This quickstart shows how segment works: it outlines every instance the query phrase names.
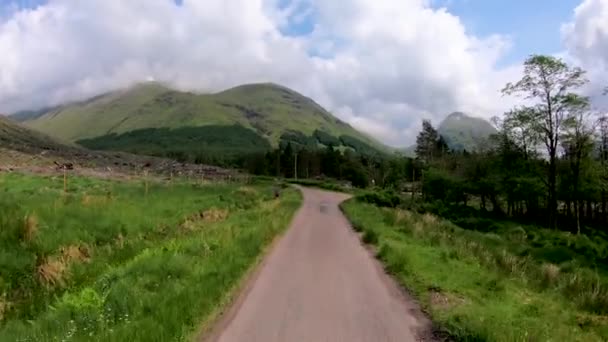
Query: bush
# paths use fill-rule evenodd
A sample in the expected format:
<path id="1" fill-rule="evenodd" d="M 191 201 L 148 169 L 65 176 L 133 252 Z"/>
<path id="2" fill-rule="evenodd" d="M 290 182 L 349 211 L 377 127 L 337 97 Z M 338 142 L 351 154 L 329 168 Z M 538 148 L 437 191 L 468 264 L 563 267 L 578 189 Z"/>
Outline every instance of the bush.
<path id="1" fill-rule="evenodd" d="M 483 232 L 491 232 L 496 231 L 500 229 L 500 227 L 494 220 L 476 217 L 468 217 L 464 218 L 452 220 L 455 224 L 465 229 L 478 231 Z"/>
<path id="2" fill-rule="evenodd" d="M 403 202 L 400 196 L 391 191 L 377 191 L 375 192 L 371 192 L 361 195 L 357 196 L 357 200 L 364 203 L 368 203 L 373 204 L 380 207 L 386 207 L 395 208 L 399 206 Z"/>
<path id="3" fill-rule="evenodd" d="M 373 230 L 366 230 L 364 233 L 363 238 L 363 242 L 367 244 L 377 244 L 378 240 L 378 238 L 377 233 Z"/>

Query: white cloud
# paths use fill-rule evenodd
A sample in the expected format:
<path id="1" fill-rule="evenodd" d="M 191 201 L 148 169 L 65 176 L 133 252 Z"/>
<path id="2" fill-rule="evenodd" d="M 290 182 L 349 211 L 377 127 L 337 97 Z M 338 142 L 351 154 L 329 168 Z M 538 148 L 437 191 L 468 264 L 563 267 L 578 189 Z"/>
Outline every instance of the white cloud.
<path id="1" fill-rule="evenodd" d="M 430 1 L 418 0 L 297 0 L 290 6 L 279 8 L 279 0 L 184 0 L 182 6 L 176 6 L 173 0 L 50 0 L 47 5 L 14 13 L 0 25 L 0 112 L 78 99 L 150 78 L 171 83 L 180 89 L 213 91 L 248 82 L 273 81 L 291 87 L 315 99 L 355 126 L 390 144 L 403 145 L 413 142 L 416 136 L 403 133 L 416 131 L 423 116 L 437 122 L 449 112 L 459 110 L 487 117 L 501 113 L 509 104 L 499 94 L 499 88 L 519 74 L 519 68 L 497 69 L 496 62 L 511 45 L 507 38 L 499 36 L 479 37 L 470 35 L 460 20 L 443 9 L 431 9 Z M 290 37 L 282 32 L 293 21 L 300 22 L 314 19 L 314 33 Z"/>
<path id="2" fill-rule="evenodd" d="M 584 0 L 575 10 L 572 20 L 562 26 L 562 36 L 567 52 L 567 57 L 583 67 L 589 73 L 587 75 L 591 82 L 587 90 L 588 94 L 595 100 L 595 104 L 608 109 L 608 98 L 600 96 L 602 89 L 608 85 L 608 1 L 604 0 Z"/>

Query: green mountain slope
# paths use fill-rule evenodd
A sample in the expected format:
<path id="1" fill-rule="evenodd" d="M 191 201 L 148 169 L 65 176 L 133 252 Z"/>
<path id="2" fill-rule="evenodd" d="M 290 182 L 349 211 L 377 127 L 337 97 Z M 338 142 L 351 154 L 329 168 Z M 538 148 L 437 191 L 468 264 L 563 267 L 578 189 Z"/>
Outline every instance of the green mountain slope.
<path id="1" fill-rule="evenodd" d="M 53 151 L 76 150 L 76 147 L 65 144 L 53 138 L 23 126 L 7 117 L 0 115 L 0 147 L 13 150 L 38 152 L 46 150 Z"/>
<path id="2" fill-rule="evenodd" d="M 172 90 L 158 83 L 151 82 L 137 85 L 129 89 L 101 95 L 86 101 L 55 108 L 41 115 L 36 112 L 26 112 L 19 117 L 26 117 L 25 125 L 53 136 L 80 143 L 90 148 L 124 150 L 135 152 L 144 151 L 157 154 L 177 149 L 197 150 L 201 153 L 229 149 L 263 150 L 277 145 L 283 140 L 290 140 L 294 133 L 310 138 L 329 136 L 344 146 L 369 151 L 388 151 L 386 147 L 334 117 L 314 101 L 285 87 L 273 84 L 258 84 L 244 85 L 214 94 L 197 94 Z M 243 139 L 250 131 L 265 141 L 252 137 Z M 219 136 L 213 131 L 222 132 Z M 317 138 L 316 143 L 323 145 Z"/>
<path id="3" fill-rule="evenodd" d="M 469 116 L 461 112 L 454 112 L 449 115 L 441 122 L 437 128 L 438 133 L 445 139 L 450 149 L 458 151 L 466 150 L 470 152 L 476 150 L 480 144 L 485 143 L 490 135 L 497 133 L 497 130 L 486 120 Z M 416 157 L 416 145 L 411 145 L 400 150 L 405 156 L 413 158 Z"/>
<path id="4" fill-rule="evenodd" d="M 472 117 L 460 112 L 454 112 L 444 119 L 437 128 L 439 134 L 443 136 L 450 148 L 454 150 L 463 150 L 474 151 L 479 145 L 484 143 L 489 136 L 497 132 L 495 128 L 486 120 L 479 118 Z"/>

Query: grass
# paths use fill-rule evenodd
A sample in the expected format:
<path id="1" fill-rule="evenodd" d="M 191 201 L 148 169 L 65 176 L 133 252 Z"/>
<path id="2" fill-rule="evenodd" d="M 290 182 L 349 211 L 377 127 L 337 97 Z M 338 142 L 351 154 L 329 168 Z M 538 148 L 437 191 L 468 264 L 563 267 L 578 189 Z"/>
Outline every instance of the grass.
<path id="1" fill-rule="evenodd" d="M 118 182 L 84 178 L 70 179 L 68 194 L 64 193 L 61 177 L 40 177 L 0 173 L 0 341 L 108 340 L 117 341 L 186 340 L 203 324 L 213 318 L 247 271 L 256 261 L 263 250 L 288 224 L 300 201 L 299 193 L 287 188 L 279 199 L 274 199 L 271 187 L 266 185 L 243 186 L 232 184 L 199 185 L 176 182 L 170 184 L 152 183 L 146 196 L 143 184 L 136 182 Z"/>
<path id="2" fill-rule="evenodd" d="M 29 126 L 53 136 L 72 141 L 101 137 L 113 133 L 118 135 L 147 128 L 165 128 L 174 129 L 182 127 L 219 126 L 230 126 L 239 125 L 252 130 L 269 141 L 274 147 L 278 146 L 281 135 L 289 131 L 299 131 L 310 137 L 318 129 L 336 137 L 349 136 L 380 151 L 387 151 L 387 147 L 337 119 L 313 101 L 289 89 L 273 84 L 254 84 L 237 87 L 215 94 L 197 94 L 175 91 L 157 83 L 145 83 L 127 90 L 119 91 L 99 96 L 88 101 L 67 105 L 51 111 L 47 114 L 25 122 Z"/>
<path id="3" fill-rule="evenodd" d="M 357 230 L 362 232 L 364 239 L 377 247 L 378 257 L 399 282 L 411 291 L 421 302 L 425 309 L 444 332 L 456 340 L 474 341 L 605 341 L 608 337 L 608 295 L 606 278 L 595 270 L 572 264 L 568 266 L 549 263 L 533 255 L 519 256 L 502 246 L 508 245 L 507 240 L 518 237 L 488 233 L 467 231 L 429 214 L 423 215 L 399 209 L 380 208 L 354 199 L 343 204 L 343 209 Z"/>

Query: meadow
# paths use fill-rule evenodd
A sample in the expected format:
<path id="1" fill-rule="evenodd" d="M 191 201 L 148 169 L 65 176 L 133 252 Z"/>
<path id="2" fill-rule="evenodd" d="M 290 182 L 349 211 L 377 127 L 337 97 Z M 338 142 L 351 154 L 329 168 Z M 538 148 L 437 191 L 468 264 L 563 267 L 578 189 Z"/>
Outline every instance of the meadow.
<path id="1" fill-rule="evenodd" d="M 608 341 L 608 277 L 606 272 L 608 252 L 608 242 L 598 237 L 590 237 L 531 226 L 509 225 L 498 225 L 499 229 L 488 232 L 467 229 L 466 222 L 461 227 L 432 215 L 395 208 L 383 208 L 367 202 L 368 197 L 360 196 L 343 204 L 342 208 L 356 230 L 361 232 L 363 241 L 373 246 L 388 271 L 419 300 L 423 308 L 437 325 L 438 334 L 462 341 Z"/>
<path id="2" fill-rule="evenodd" d="M 115 181 L 70 176 L 66 192 L 62 176 L 39 176 L 0 172 L 0 341 L 79 341 L 83 340 L 124 341 L 157 341 L 188 340 L 207 328 L 235 292 L 247 271 L 258 261 L 264 250 L 288 225 L 301 200 L 298 192 L 288 188 L 283 190 L 280 199 L 275 199 L 271 184 L 256 185 L 146 181 Z"/>

